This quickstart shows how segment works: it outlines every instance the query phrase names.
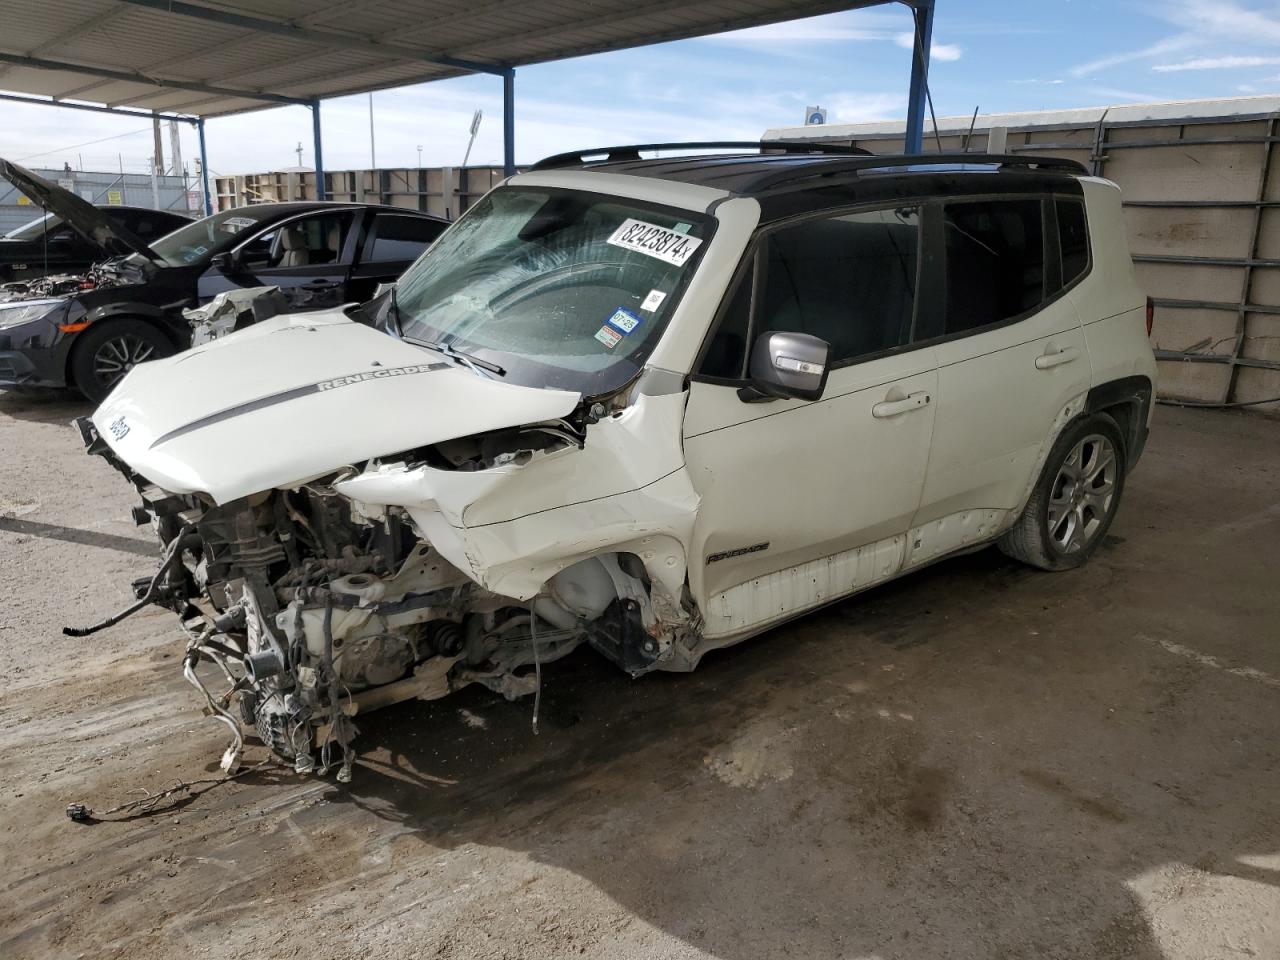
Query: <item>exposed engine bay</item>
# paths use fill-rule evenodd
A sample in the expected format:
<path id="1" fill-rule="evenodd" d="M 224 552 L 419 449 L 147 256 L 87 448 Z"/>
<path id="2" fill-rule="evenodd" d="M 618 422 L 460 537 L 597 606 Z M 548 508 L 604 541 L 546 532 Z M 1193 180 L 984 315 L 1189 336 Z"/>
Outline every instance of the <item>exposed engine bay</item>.
<path id="1" fill-rule="evenodd" d="M 509 699 L 537 692 L 543 667 L 586 642 L 631 674 L 693 666 L 682 642 L 693 621 L 667 588 L 655 588 L 645 561 L 634 552 L 607 552 L 570 562 L 518 599 L 482 586 L 474 568 L 464 572 L 422 534 L 420 513 L 394 506 L 375 507 L 351 496 L 353 489 L 418 472 L 449 476 L 498 474 L 562 454 L 580 456 L 590 414 L 442 442 L 343 470 L 290 488 L 277 488 L 216 504 L 208 495 L 168 493 L 137 473 L 112 450 L 89 417 L 75 421 L 89 453 L 101 455 L 132 482 L 143 499 L 133 519 L 154 526 L 163 547 L 159 571 L 133 584 L 137 603 L 99 624 L 64 631 L 79 637 L 111 625 L 150 603 L 176 612 L 188 639 L 182 670 L 212 716 L 227 726 L 232 738 L 221 765 L 233 773 L 242 757 L 246 727 L 300 772 L 336 769 L 340 782 L 351 778 L 359 714 L 410 698 L 435 699 L 475 682 Z"/>
<path id="2" fill-rule="evenodd" d="M 115 268 L 107 264 L 100 264 L 83 273 L 44 276 L 28 280 L 12 281 L 0 284 L 0 303 L 68 296 L 87 291 L 114 286 L 124 282 Z"/>

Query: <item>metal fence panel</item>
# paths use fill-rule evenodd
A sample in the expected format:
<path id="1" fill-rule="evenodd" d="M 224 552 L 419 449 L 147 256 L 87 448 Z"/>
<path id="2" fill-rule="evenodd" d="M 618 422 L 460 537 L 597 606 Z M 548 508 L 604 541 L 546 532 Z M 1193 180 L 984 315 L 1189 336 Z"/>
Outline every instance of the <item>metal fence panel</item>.
<path id="1" fill-rule="evenodd" d="M 33 172 L 71 191 L 95 204 L 120 204 L 154 209 L 151 175 L 147 174 L 130 174 L 33 168 Z M 8 232 L 40 216 L 40 208 L 29 201 L 8 181 L 0 177 L 0 233 Z M 187 189 L 181 176 L 162 176 L 157 178 L 160 208 L 188 213 Z"/>

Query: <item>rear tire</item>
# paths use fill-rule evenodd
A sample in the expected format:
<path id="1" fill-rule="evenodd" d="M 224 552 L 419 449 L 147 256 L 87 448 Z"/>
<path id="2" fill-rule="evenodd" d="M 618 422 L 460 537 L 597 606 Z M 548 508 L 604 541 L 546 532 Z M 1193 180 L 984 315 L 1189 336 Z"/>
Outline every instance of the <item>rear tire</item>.
<path id="1" fill-rule="evenodd" d="M 126 373 L 139 363 L 171 355 L 175 350 L 173 345 L 160 331 L 141 320 L 125 319 L 99 322 L 90 327 L 75 346 L 71 364 L 71 377 L 74 387 L 95 404 L 100 403 Z"/>
<path id="2" fill-rule="evenodd" d="M 1092 555 L 1108 530 L 1119 506 L 1127 469 L 1123 439 L 1114 419 L 1102 412 L 1082 418 L 1064 430 L 1052 448 L 1019 521 L 997 541 L 1001 552 L 1032 566 L 1052 572 L 1078 568 Z"/>

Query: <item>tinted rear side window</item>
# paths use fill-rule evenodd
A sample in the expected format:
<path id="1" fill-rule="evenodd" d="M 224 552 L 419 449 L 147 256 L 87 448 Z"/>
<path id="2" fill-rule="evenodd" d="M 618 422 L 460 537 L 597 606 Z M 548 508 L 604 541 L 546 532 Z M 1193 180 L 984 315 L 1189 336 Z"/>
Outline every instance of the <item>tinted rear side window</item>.
<path id="1" fill-rule="evenodd" d="M 769 236 L 764 283 L 760 294 L 753 338 L 768 330 L 809 333 L 831 344 L 834 362 L 848 361 L 905 344 L 909 338 L 914 308 L 919 237 L 919 218 L 917 208 L 905 207 L 857 213 L 811 221 L 777 231 Z"/>
<path id="2" fill-rule="evenodd" d="M 374 230 L 374 239 L 366 260 L 376 262 L 415 260 L 441 233 L 445 225 L 422 218 L 391 215 L 381 215 L 376 218 Z"/>
<path id="3" fill-rule="evenodd" d="M 1077 201 L 1060 199 L 1055 202 L 1062 262 L 1062 281 L 1064 287 L 1072 284 L 1086 271 L 1089 261 L 1089 240 L 1084 203 Z"/>
<path id="4" fill-rule="evenodd" d="M 1045 266 L 1042 206 L 1039 198 L 981 201 L 948 204 L 944 209 L 946 272 L 945 336 L 1010 319 L 1035 308 L 1044 300 Z"/>

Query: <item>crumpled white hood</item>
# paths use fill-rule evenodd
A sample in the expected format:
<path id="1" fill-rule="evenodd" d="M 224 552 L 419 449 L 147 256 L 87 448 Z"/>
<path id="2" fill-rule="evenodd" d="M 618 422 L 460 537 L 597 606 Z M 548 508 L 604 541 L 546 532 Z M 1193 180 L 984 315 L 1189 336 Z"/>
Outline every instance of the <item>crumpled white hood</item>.
<path id="1" fill-rule="evenodd" d="M 581 399 L 577 393 L 523 387 L 486 379 L 435 354 L 354 322 L 337 310 L 277 317 L 173 357 L 142 364 L 127 375 L 93 415 L 94 426 L 118 457 L 147 479 L 172 493 L 207 493 L 219 504 L 276 487 L 295 485 L 361 461 L 480 432 L 565 417 Z"/>

